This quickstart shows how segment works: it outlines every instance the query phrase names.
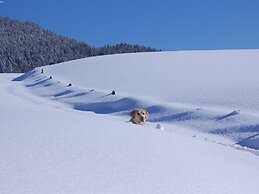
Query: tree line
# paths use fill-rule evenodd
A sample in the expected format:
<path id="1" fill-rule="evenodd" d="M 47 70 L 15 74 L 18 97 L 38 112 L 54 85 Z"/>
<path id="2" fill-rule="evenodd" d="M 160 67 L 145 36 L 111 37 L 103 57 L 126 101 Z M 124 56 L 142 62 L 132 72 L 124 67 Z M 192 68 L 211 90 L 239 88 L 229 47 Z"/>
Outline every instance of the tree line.
<path id="1" fill-rule="evenodd" d="M 62 36 L 48 30 L 44 29 L 38 25 L 31 22 L 20 21 L 6 17 L 0 17 L 0 73 L 20 73 L 30 71 L 36 67 L 58 63 L 87 57 L 103 55 L 122 53 L 151 52 L 158 51 L 158 50 L 152 48 L 139 45 L 135 45 L 124 43 L 113 45 L 108 45 L 97 48 L 89 45 L 83 42 L 80 42 L 70 38 Z"/>

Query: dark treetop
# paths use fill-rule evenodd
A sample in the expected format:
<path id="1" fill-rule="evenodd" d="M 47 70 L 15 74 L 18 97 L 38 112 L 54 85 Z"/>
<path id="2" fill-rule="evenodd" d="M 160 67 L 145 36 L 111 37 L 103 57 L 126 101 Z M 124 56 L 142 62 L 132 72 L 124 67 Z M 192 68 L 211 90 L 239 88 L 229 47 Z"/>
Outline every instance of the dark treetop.
<path id="1" fill-rule="evenodd" d="M 158 50 L 148 47 L 123 43 L 112 45 L 108 45 L 97 48 L 86 44 L 86 43 L 77 41 L 57 34 L 42 28 L 38 25 L 30 22 L 25 22 L 19 21 L 5 17 L 0 17 L 0 73 L 16 72 L 17 73 L 29 71 L 36 67 L 53 64 L 86 57 L 111 54 L 124 53 L 149 52 L 158 51 Z"/>

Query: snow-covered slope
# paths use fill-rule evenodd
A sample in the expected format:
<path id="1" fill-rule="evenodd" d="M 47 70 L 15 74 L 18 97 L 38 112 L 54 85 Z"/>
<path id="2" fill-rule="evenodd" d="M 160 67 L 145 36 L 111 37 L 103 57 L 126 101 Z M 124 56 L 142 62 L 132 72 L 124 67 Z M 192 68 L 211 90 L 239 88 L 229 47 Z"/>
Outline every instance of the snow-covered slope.
<path id="1" fill-rule="evenodd" d="M 258 86 L 259 50 L 244 50 L 242 51 L 197 51 L 127 54 L 88 58 L 36 69 L 23 75 L 7 74 L 0 74 L 0 109 L 2 113 L 0 119 L 0 193 L 102 193 L 137 193 L 142 194 L 149 193 L 222 193 L 248 193 L 255 194 L 259 193 L 258 181 L 259 157 L 258 135 L 259 131 L 259 99 Z M 137 107 L 147 109 L 151 114 L 146 126 L 135 125 L 129 122 L 129 112 Z M 162 126 L 163 130 L 155 128 L 158 123 Z M 114 89 L 116 95 L 111 94 Z"/>
<path id="2" fill-rule="evenodd" d="M 38 87 L 38 93 L 42 90 L 42 85 L 25 87 L 19 82 L 10 81 L 15 75 L 0 74 L 0 108 L 2 112 L 0 120 L 0 193 L 9 194 L 45 194 L 60 193 L 64 194 L 77 193 L 100 193 L 113 194 L 130 193 L 141 194 L 174 193 L 183 194 L 187 193 L 212 194 L 246 193 L 255 194 L 259 193 L 258 181 L 259 157 L 250 153 L 238 150 L 231 146 L 215 141 L 209 134 L 201 134 L 168 124 L 162 124 L 167 131 L 156 130 L 154 123 L 149 123 L 145 126 L 136 125 L 126 122 L 124 117 L 116 117 L 108 115 L 100 115 L 90 112 L 74 110 L 62 103 L 36 96 L 30 92 L 30 87 Z M 49 93 L 57 94 L 59 87 L 55 86 L 55 82 L 46 81 L 43 85 L 49 89 Z M 39 74 L 34 74 L 34 78 L 42 76 Z M 59 94 L 55 98 L 63 96 Z"/>
<path id="3" fill-rule="evenodd" d="M 259 93 L 258 89 L 259 77 L 259 50 L 243 50 L 239 51 L 189 51 L 167 52 L 128 54 L 106 56 L 89 58 L 65 63 L 59 65 L 44 67 L 46 74 L 51 74 L 58 80 L 72 83 L 76 86 L 83 88 L 93 88 L 109 92 L 114 89 L 120 94 L 127 96 L 143 97 L 160 101 L 172 103 L 180 103 L 191 104 L 197 106 L 220 107 L 233 109 L 252 110 L 259 111 L 259 105 L 258 101 Z"/>
<path id="4" fill-rule="evenodd" d="M 40 73 L 41 67 L 16 80 L 25 78 L 23 83 L 34 92 L 46 97 L 70 104 L 74 109 L 104 114 L 111 113 L 119 115 L 127 115 L 132 109 L 137 107 L 146 108 L 150 113 L 150 122 L 167 122 L 209 133 L 217 134 L 228 137 L 236 142 L 240 142 L 259 133 L 259 63 L 259 50 L 226 50 L 221 51 L 186 51 L 128 54 L 105 56 L 82 59 L 51 66 L 44 67 L 44 74 Z M 259 150 L 259 147 L 249 143 L 244 145 Z M 115 96 L 110 95 L 113 90 L 117 92 Z M 72 87 L 65 87 L 71 82 Z M 53 79 L 49 79 L 51 75 Z"/>

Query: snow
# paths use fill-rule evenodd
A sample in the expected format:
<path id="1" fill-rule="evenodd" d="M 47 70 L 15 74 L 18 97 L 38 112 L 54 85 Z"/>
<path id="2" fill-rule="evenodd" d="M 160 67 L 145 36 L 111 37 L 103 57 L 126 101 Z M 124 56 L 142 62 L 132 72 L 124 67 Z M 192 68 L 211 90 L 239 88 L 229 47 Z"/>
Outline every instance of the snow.
<path id="1" fill-rule="evenodd" d="M 238 144 L 242 146 L 251 148 L 256 149 L 258 149 L 259 147 L 259 134 L 256 134 L 252 136 L 247 138 L 248 139 L 245 139 L 239 142 Z"/>
<path id="2" fill-rule="evenodd" d="M 156 126 L 157 129 L 164 130 L 164 128 L 159 122 Z"/>
<path id="3" fill-rule="evenodd" d="M 133 108 L 143 108 L 148 110 L 150 114 L 149 122 L 166 122 L 186 128 L 190 128 L 203 132 L 220 135 L 230 139 L 237 143 L 259 133 L 259 90 L 258 86 L 259 80 L 257 73 L 259 69 L 259 50 L 223 50 L 221 51 L 185 51 L 127 54 L 105 56 L 89 58 L 67 62 L 51 66 L 44 67 L 44 74 L 40 74 L 42 68 L 37 69 L 15 80 L 23 80 L 24 85 L 34 93 L 56 101 L 63 102 L 77 110 L 94 112 L 100 114 L 113 114 L 127 116 Z M 249 143 L 245 146 L 254 149 L 259 149 L 256 145 L 251 147 Z M 114 89 L 117 95 L 111 95 Z M 71 83 L 73 87 L 67 87 Z M 49 79 L 50 75 L 54 79 Z"/>
<path id="4" fill-rule="evenodd" d="M 0 74 L 0 108 L 2 112 L 0 120 L 0 193 L 142 193 L 255 193 L 259 193 L 258 181 L 259 177 L 258 136 L 259 132 L 258 113 L 258 73 L 259 50 L 241 50 L 239 51 L 200 51 L 127 54 L 88 58 L 51 66 L 38 68 L 24 75 L 12 74 Z M 137 107 L 149 109 L 150 115 L 149 122 L 144 126 L 135 125 L 129 122 L 129 112 Z M 117 91 L 115 95 L 111 95 L 113 90 Z"/>
<path id="5" fill-rule="evenodd" d="M 242 50 L 233 51 L 187 51 L 167 52 L 128 54 L 115 55 L 89 58 L 61 64 L 44 68 L 46 74 L 54 76 L 57 80 L 61 80 L 68 83 L 72 83 L 81 88 L 93 88 L 110 93 L 113 89 L 123 95 L 128 96 L 144 97 L 145 99 L 149 99 L 172 103 L 191 104 L 197 106 L 208 106 L 228 108 L 233 112 L 233 109 L 252 110 L 258 111 L 259 107 L 258 99 L 259 93 L 257 84 L 259 80 L 258 75 L 259 70 L 258 61 L 258 56 L 259 50 Z M 77 68 L 71 68 L 76 65 Z"/>

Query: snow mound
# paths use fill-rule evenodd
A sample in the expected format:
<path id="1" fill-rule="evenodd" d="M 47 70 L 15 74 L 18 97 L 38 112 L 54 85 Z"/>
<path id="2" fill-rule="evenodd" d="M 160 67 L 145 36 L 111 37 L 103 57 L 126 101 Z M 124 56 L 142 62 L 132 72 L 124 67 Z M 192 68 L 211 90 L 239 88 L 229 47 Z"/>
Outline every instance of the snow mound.
<path id="1" fill-rule="evenodd" d="M 164 130 L 164 128 L 159 122 L 156 126 L 156 129 Z"/>

